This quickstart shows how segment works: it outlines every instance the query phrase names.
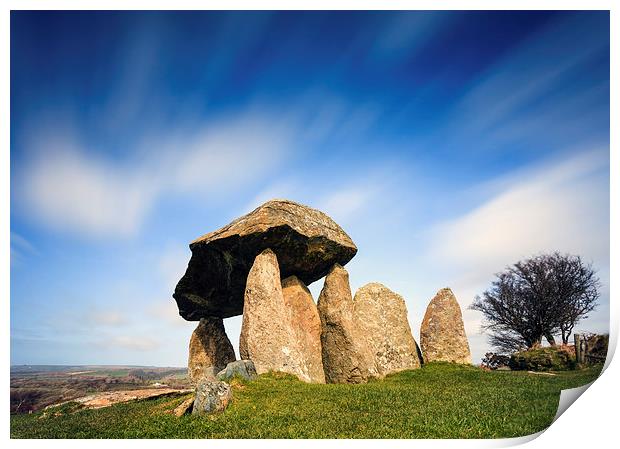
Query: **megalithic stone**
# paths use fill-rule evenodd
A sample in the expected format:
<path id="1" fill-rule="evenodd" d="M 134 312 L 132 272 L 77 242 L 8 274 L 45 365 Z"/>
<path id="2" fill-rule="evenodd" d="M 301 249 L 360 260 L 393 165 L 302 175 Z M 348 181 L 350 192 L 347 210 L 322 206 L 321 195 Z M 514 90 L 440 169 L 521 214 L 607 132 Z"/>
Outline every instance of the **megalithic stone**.
<path id="1" fill-rule="evenodd" d="M 188 372 L 189 379 L 194 383 L 198 382 L 202 377 L 214 378 L 214 374 L 218 372 L 229 363 L 236 360 L 234 349 L 226 334 L 222 318 L 211 317 L 201 319 L 197 327 L 191 335 L 189 347 Z"/>
<path id="2" fill-rule="evenodd" d="M 245 294 L 242 325 L 240 339 L 240 354 L 242 359 L 252 360 L 259 374 L 274 371 L 286 372 L 295 375 L 307 383 L 311 380 L 302 355 L 298 347 L 295 335 L 290 326 L 290 316 L 285 305 L 280 278 L 280 272 L 276 255 L 271 249 L 266 249 L 257 256 L 248 275 Z"/>
<path id="3" fill-rule="evenodd" d="M 379 375 L 374 365 L 372 355 L 365 343 L 364 337 L 361 333 L 356 324 L 353 313 L 353 301 L 349 284 L 349 277 L 347 271 L 336 263 L 327 275 L 324 285 L 319 297 L 317 306 L 321 322 L 321 337 L 323 365 L 326 381 L 330 383 L 362 383 L 367 381 L 369 377 Z"/>
<path id="4" fill-rule="evenodd" d="M 282 288 L 285 305 L 290 317 L 290 321 L 291 327 L 296 338 L 296 342 L 308 370 L 308 374 L 311 382 L 318 383 L 325 383 L 325 378 L 322 361 L 321 338 L 321 323 L 317 308 L 310 292 L 303 282 L 295 276 L 290 276 L 282 281 Z"/>
<path id="5" fill-rule="evenodd" d="M 360 330 L 372 352 L 375 364 L 380 374 L 384 375 L 408 369 L 416 369 L 421 365 L 416 346 L 407 317 L 407 309 L 403 298 L 380 283 L 369 283 L 358 290 L 353 299 L 355 319 Z"/>
<path id="6" fill-rule="evenodd" d="M 424 358 L 424 362 L 443 361 L 466 364 L 472 364 L 470 349 L 465 331 L 460 307 L 451 289 L 443 287 L 429 303 L 421 326 L 420 335 L 421 350 Z"/>

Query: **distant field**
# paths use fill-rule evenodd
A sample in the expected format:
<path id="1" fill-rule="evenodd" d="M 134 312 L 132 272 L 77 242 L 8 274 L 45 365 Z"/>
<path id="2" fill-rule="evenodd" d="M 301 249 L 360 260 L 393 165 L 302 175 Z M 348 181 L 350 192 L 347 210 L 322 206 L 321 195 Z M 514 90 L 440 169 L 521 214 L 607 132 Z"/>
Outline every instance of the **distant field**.
<path id="1" fill-rule="evenodd" d="M 12 366 L 10 375 L 11 413 L 27 413 L 31 411 L 37 411 L 49 405 L 77 398 L 92 393 L 108 391 L 129 390 L 147 388 L 155 383 L 162 383 L 174 388 L 182 388 L 188 385 L 186 368 L 123 366 L 79 366 L 23 365 L 21 366 Z"/>
<path id="2" fill-rule="evenodd" d="M 97 371 L 97 374 L 115 377 L 119 377 L 126 376 L 130 373 L 131 369 L 110 369 L 112 370 L 102 369 L 104 370 Z"/>
<path id="3" fill-rule="evenodd" d="M 164 371 L 175 370 L 177 371 L 185 369 L 180 367 L 163 367 L 151 366 L 129 365 L 11 365 L 10 370 L 11 374 L 19 374 L 34 373 L 38 374 L 47 373 L 62 373 L 86 371 L 104 372 L 107 371 L 123 371 L 139 369 L 153 371 Z"/>
<path id="4" fill-rule="evenodd" d="M 557 410 L 560 390 L 580 386 L 593 381 L 599 374 L 600 368 L 561 372 L 554 376 L 531 374 L 524 372 L 487 372 L 475 367 L 435 363 L 416 370 L 403 372 L 363 385 L 319 385 L 302 383 L 292 376 L 275 374 L 263 375 L 256 381 L 248 383 L 233 381 L 234 401 L 223 414 L 212 417 L 185 416 L 178 418 L 166 413 L 180 403 L 185 397 L 156 399 L 120 404 L 106 409 L 73 411 L 69 404 L 59 416 L 41 417 L 40 413 L 11 416 L 11 438 L 491 438 L 523 436 L 545 429 L 551 422 Z"/>

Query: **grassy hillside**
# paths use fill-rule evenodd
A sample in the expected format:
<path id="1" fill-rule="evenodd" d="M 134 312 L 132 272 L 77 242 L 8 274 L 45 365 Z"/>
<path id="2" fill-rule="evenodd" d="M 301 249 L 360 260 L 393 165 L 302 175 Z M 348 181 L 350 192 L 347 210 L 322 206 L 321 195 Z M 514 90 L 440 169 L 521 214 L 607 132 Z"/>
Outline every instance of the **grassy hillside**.
<path id="1" fill-rule="evenodd" d="M 556 412 L 561 389 L 572 388 L 588 383 L 598 376 L 600 368 L 558 373 L 554 376 L 531 374 L 524 372 L 485 372 L 478 368 L 439 363 L 426 365 L 422 369 L 403 372 L 363 385 L 319 385 L 305 384 L 290 376 L 277 374 L 264 375 L 252 383 L 234 382 L 234 399 L 232 405 L 221 415 L 206 417 L 185 416 L 180 418 L 165 413 L 180 403 L 186 397 L 166 398 L 121 404 L 106 409 L 71 412 L 68 406 L 60 416 L 41 417 L 40 413 L 11 416 L 11 437 L 16 438 L 489 438 L 522 436 L 542 430 L 550 424 Z"/>

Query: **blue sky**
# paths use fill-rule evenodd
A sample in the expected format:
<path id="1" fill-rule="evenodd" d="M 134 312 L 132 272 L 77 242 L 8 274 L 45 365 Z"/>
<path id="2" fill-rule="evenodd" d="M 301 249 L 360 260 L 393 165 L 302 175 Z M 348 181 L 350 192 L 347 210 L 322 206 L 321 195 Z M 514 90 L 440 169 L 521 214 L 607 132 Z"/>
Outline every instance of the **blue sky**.
<path id="1" fill-rule="evenodd" d="M 379 281 L 405 297 L 415 338 L 428 301 L 441 287 L 451 286 L 460 302 L 475 362 L 489 349 L 479 329 L 481 316 L 466 307 L 490 284 L 494 273 L 524 257 L 553 250 L 578 254 L 595 265 L 603 284 L 600 307 L 576 329 L 603 332 L 609 328 L 609 16 L 607 12 L 472 12 L 121 12 L 11 12 L 11 363 L 185 365 L 189 338 L 195 324 L 179 318 L 171 294 L 189 259 L 189 241 L 219 227 L 272 197 L 288 198 L 324 210 L 343 226 L 360 249 L 348 266 L 353 291 L 369 282 Z M 226 319 L 229 336 L 237 350 L 241 318 Z M 310 285 L 316 299 L 323 281 Z"/>

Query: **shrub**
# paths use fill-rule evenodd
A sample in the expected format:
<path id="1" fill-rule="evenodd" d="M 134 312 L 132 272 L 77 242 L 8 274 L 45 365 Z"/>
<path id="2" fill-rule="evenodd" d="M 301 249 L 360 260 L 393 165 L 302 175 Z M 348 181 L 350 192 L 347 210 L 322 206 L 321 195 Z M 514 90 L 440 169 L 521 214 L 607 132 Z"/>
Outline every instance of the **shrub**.
<path id="1" fill-rule="evenodd" d="M 594 334 L 584 334 L 587 342 L 586 363 L 592 364 L 599 363 L 604 363 L 608 351 L 609 335 L 607 334 L 600 335 Z"/>
<path id="2" fill-rule="evenodd" d="M 12 388 L 10 392 L 10 413 L 26 413 L 37 409 L 37 405 L 38 403 L 44 395 L 44 391 L 36 388 L 14 389 Z"/>
<path id="3" fill-rule="evenodd" d="M 492 353 L 494 352 L 488 352 L 482 360 L 481 367 L 486 369 L 495 370 L 501 367 L 508 366 L 510 361 L 510 356 L 502 354 Z"/>
<path id="4" fill-rule="evenodd" d="M 531 349 L 526 351 L 517 352 L 511 355 L 509 363 L 510 368 L 514 370 L 547 371 L 557 371 L 574 369 L 576 364 L 574 357 L 566 348 L 560 347 L 548 347 Z"/>

